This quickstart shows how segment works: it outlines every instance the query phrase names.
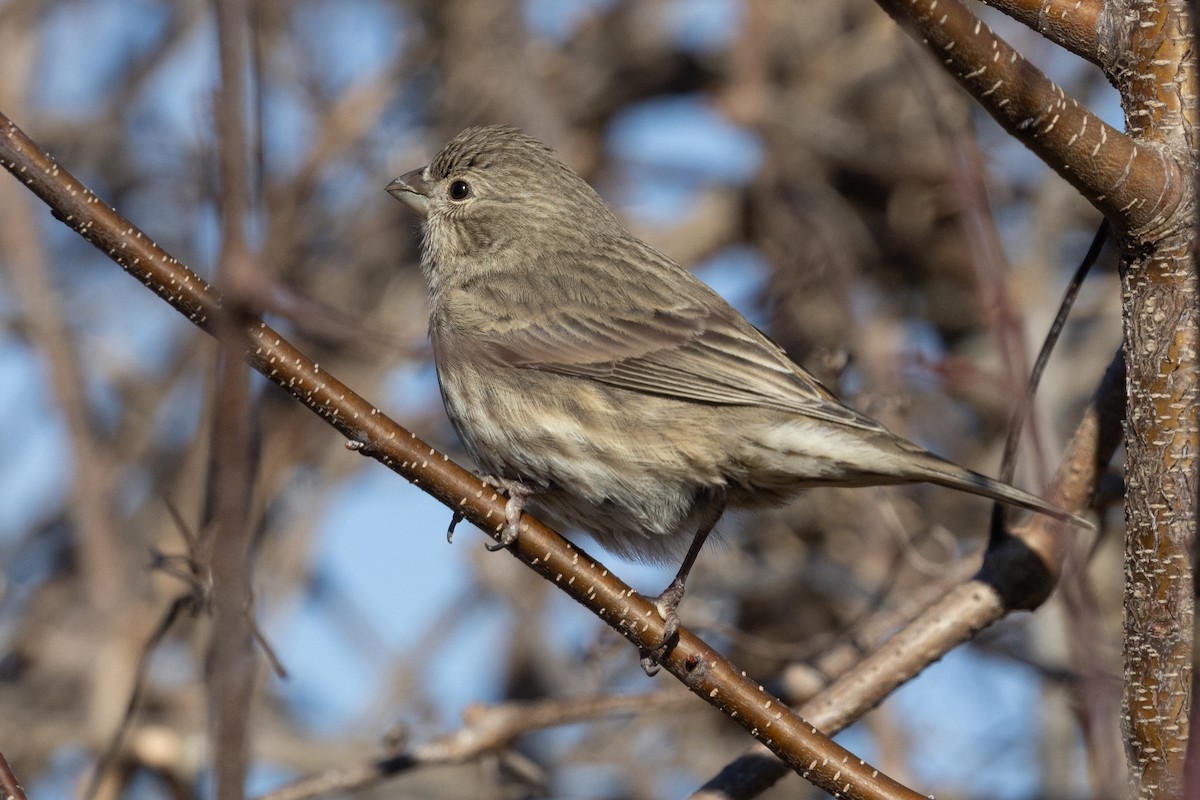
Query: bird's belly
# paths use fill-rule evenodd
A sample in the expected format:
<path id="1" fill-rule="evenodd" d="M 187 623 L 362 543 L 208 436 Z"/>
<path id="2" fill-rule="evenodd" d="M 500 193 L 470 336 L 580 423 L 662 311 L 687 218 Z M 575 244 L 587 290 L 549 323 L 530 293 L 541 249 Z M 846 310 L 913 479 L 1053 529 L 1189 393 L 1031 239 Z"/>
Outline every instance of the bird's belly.
<path id="1" fill-rule="evenodd" d="M 440 369 L 439 378 L 446 410 L 470 455 L 485 472 L 527 483 L 537 491 L 531 505 L 554 525 L 578 527 L 592 534 L 607 550 L 653 560 L 667 560 L 682 554 L 700 518 L 723 500 L 724 478 L 719 468 L 720 450 L 690 427 L 680 425 L 680 414 L 696 406 L 608 387 L 594 382 L 530 370 L 512 369 L 481 370 L 473 365 Z"/>

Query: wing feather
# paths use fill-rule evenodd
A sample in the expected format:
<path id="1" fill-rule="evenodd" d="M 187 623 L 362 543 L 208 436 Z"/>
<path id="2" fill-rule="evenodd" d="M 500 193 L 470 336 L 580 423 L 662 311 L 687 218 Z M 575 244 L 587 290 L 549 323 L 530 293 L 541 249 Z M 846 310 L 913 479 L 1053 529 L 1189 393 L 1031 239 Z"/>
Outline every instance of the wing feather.
<path id="1" fill-rule="evenodd" d="M 670 280 L 644 282 L 635 288 L 619 279 L 609 285 L 595 279 L 581 281 L 583 291 L 575 291 L 571 301 L 503 320 L 483 336 L 493 357 L 510 366 L 584 378 L 628 390 L 703 403 L 767 407 L 863 429 L 881 431 L 881 425 L 845 406 L 810 374 L 790 360 L 781 348 L 749 323 L 711 289 L 684 272 L 686 291 L 680 292 Z M 658 270 L 683 270 L 652 251 L 665 262 Z"/>

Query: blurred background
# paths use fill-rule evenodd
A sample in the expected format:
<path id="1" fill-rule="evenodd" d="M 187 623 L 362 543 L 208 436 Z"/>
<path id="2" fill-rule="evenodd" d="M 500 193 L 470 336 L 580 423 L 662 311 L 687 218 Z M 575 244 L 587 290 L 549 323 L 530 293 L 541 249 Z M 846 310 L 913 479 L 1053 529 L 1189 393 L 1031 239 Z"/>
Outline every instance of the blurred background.
<path id="1" fill-rule="evenodd" d="M 1100 217 L 1070 188 L 975 110 L 930 57 L 869 0 L 466 0 L 264 0 L 251 4 L 255 299 L 270 322 L 330 371 L 414 432 L 466 463 L 442 410 L 430 358 L 415 219 L 382 190 L 395 175 L 426 163 L 446 139 L 470 124 L 509 122 L 544 140 L 599 189 L 638 235 L 695 271 L 851 404 L 944 456 L 993 475 L 1024 376 Z M 121 723 L 148 642 L 173 608 L 179 612 L 149 654 L 139 703 L 117 757 L 123 798 L 205 795 L 204 655 L 209 619 L 187 606 L 183 556 L 203 517 L 215 343 L 57 221 L 11 177 L 1 176 L 0 201 L 0 747 L 34 798 L 75 797 Z M 645 678 L 627 642 L 464 524 L 447 545 L 448 510 L 377 464 L 347 451 L 337 433 L 270 384 L 255 382 L 254 617 L 288 674 L 281 679 L 261 657 L 251 718 L 250 794 L 455 730 L 473 703 L 650 693 L 639 710 L 528 735 L 505 755 L 409 773 L 353 797 L 680 797 L 749 745 L 746 734 L 664 676 Z M 0 3 L 0 109 L 95 191 L 190 267 L 212 278 L 219 247 L 214 106 L 219 77 L 215 20 L 209 3 L 156 0 L 8 0 Z M 989 504 L 941 488 L 817 490 L 774 512 L 726 518 L 691 580 L 682 620 L 774 691 L 803 699 L 891 630 L 900 618 L 971 574 L 986 535 Z M 1079 724 L 1119 694 L 1119 510 L 1109 511 L 1098 534 L 1080 532 L 1069 597 L 1001 624 L 940 662 L 840 738 L 850 749 L 914 788 L 949 798 L 1093 797 L 1086 743 Z M 1039 492 L 1120 339 L 1119 291 L 1110 254 L 1086 283 L 1041 390 L 1032 435 L 1023 440 L 1017 483 Z M 987 18 L 1073 95 L 1120 128 L 1117 99 L 1098 71 L 1002 18 Z M 639 590 L 658 592 L 673 570 L 621 561 L 569 534 Z M 792 775 L 766 796 L 795 797 L 813 791 Z M 1115 712 L 1095 735 L 1117 741 Z"/>

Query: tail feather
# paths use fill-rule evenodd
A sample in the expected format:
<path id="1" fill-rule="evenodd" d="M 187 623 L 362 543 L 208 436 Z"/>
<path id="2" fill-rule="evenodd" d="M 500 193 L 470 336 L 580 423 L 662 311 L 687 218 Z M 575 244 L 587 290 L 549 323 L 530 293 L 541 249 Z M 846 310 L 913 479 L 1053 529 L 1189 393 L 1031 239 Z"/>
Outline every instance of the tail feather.
<path id="1" fill-rule="evenodd" d="M 977 495 L 1039 513 L 1083 528 L 1095 530 L 1091 522 L 1075 514 L 1065 511 L 1032 494 L 997 480 L 964 468 L 930 453 L 926 453 L 927 459 L 924 479 L 928 482 Z"/>
<path id="2" fill-rule="evenodd" d="M 1023 508 L 1088 529 L 1095 529 L 1090 522 L 1013 486 L 962 467 L 894 434 L 863 416 L 861 425 L 836 425 L 801 417 L 766 429 L 766 437 L 746 461 L 765 460 L 772 468 L 754 476 L 756 488 L 787 491 L 802 486 L 853 486 L 929 482 Z"/>

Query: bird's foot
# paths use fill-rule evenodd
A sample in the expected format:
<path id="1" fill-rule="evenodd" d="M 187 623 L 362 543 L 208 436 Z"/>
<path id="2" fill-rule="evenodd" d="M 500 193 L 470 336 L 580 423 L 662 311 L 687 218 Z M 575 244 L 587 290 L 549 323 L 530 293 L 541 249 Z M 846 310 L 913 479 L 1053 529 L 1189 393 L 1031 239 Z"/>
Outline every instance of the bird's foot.
<path id="1" fill-rule="evenodd" d="M 640 666 L 649 677 L 658 673 L 660 661 L 667 656 L 677 642 L 680 620 L 677 610 L 684 596 L 685 590 L 685 582 L 678 577 L 661 593 L 652 599 L 660 616 L 664 621 L 663 635 L 658 645 L 642 652 Z"/>
<path id="2" fill-rule="evenodd" d="M 527 499 L 537 493 L 534 488 L 522 482 L 491 475 L 484 475 L 480 478 L 484 483 L 502 491 L 508 496 L 505 506 L 505 524 L 497 541 L 485 545 L 489 551 L 496 551 L 507 547 L 518 541 L 521 516 L 524 511 Z"/>

